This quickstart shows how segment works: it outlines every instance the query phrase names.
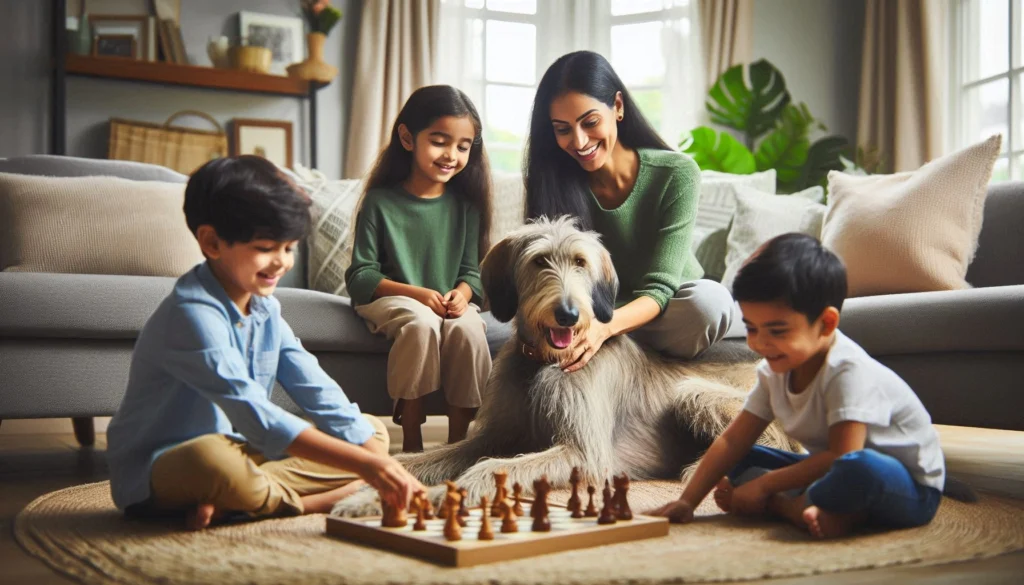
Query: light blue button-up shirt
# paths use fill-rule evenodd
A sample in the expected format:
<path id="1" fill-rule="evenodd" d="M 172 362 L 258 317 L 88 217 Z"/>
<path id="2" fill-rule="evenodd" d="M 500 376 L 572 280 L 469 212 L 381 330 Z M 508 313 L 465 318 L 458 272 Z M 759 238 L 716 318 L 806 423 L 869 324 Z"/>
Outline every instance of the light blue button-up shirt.
<path id="1" fill-rule="evenodd" d="M 149 498 L 152 463 L 167 449 L 204 434 L 221 434 L 247 441 L 270 459 L 283 457 L 287 448 L 311 423 L 282 409 L 270 401 L 276 379 L 317 428 L 330 435 L 355 444 L 365 444 L 375 431 L 337 384 L 320 367 L 316 359 L 303 348 L 282 316 L 276 298 L 252 296 L 249 316 L 243 316 L 211 272 L 206 262 L 183 275 L 140 332 L 134 349 L 126 393 L 107 430 L 109 464 L 113 501 L 121 509 Z"/>

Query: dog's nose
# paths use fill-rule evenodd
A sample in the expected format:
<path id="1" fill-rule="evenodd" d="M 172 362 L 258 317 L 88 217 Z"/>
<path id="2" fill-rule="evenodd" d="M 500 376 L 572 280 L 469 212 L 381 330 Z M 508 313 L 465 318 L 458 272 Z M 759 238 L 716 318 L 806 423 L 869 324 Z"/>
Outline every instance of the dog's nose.
<path id="1" fill-rule="evenodd" d="M 559 307 L 555 309 L 554 314 L 556 322 L 561 326 L 568 327 L 575 325 L 579 318 L 579 309 L 570 306 L 563 302 Z"/>

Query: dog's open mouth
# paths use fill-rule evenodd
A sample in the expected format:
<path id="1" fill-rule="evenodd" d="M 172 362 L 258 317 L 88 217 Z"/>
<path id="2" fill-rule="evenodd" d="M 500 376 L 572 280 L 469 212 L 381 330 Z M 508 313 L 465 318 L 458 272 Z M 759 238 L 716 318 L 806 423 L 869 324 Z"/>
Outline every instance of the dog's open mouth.
<path id="1" fill-rule="evenodd" d="M 552 347 L 559 350 L 566 349 L 571 343 L 573 339 L 573 328 L 548 328 L 547 331 L 546 339 Z"/>

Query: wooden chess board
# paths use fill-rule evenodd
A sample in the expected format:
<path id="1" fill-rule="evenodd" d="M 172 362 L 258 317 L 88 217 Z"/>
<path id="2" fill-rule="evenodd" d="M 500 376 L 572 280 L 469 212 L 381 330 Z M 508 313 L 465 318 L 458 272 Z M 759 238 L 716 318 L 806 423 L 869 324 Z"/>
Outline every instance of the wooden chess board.
<path id="1" fill-rule="evenodd" d="M 471 507 L 466 527 L 461 530 L 462 540 L 448 541 L 442 533 L 445 520 L 436 518 L 426 521 L 427 529 L 423 531 L 412 531 L 414 517 L 410 517 L 408 525 L 401 528 L 385 528 L 381 526 L 381 517 L 347 518 L 327 517 L 326 534 L 358 543 L 385 549 L 453 567 L 466 567 L 500 561 L 505 561 L 551 553 L 655 537 L 667 536 L 669 529 L 668 519 L 634 514 L 633 520 L 619 520 L 614 524 L 598 525 L 596 517 L 573 519 L 566 508 L 548 503 L 551 532 L 531 532 L 530 502 L 523 502 L 524 515 L 517 518 L 518 533 L 500 533 L 502 519 L 491 517 L 491 525 L 495 539 L 488 541 L 477 540 L 477 536 L 481 523 L 481 509 Z"/>

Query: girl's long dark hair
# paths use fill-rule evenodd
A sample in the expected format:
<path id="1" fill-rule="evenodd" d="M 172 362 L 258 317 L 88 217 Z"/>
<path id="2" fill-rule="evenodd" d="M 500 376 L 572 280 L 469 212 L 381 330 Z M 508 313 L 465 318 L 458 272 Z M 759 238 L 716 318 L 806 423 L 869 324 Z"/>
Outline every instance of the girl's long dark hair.
<path id="1" fill-rule="evenodd" d="M 492 190 L 488 158 L 483 144 L 481 119 L 469 97 L 459 89 L 446 85 L 434 85 L 420 88 L 412 93 L 397 116 L 392 128 L 388 145 L 383 149 L 368 176 L 362 197 L 357 207 L 357 213 L 367 192 L 377 187 L 394 187 L 410 176 L 414 155 L 402 146 L 399 136 L 399 126 L 404 124 L 415 139 L 418 133 L 432 125 L 436 120 L 444 116 L 469 117 L 475 129 L 475 135 L 466 166 L 448 182 L 454 195 L 477 209 L 480 216 L 479 235 L 479 254 L 481 261 L 490 247 L 490 230 L 492 219 Z"/>
<path id="2" fill-rule="evenodd" d="M 591 51 L 579 51 L 563 55 L 548 68 L 539 85 L 534 102 L 524 163 L 524 178 L 526 193 L 526 216 L 529 220 L 543 215 L 554 217 L 567 214 L 579 218 L 579 225 L 585 229 L 593 229 L 589 203 L 590 198 L 588 174 L 570 155 L 560 148 L 556 140 L 550 117 L 550 106 L 557 97 L 569 92 L 583 93 L 614 108 L 616 92 L 621 92 L 625 115 L 618 125 L 618 139 L 625 147 L 672 150 L 645 119 L 624 84 L 604 57 Z"/>

